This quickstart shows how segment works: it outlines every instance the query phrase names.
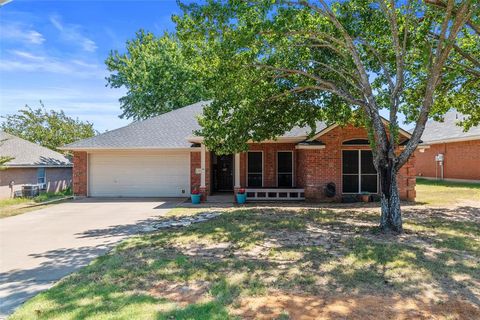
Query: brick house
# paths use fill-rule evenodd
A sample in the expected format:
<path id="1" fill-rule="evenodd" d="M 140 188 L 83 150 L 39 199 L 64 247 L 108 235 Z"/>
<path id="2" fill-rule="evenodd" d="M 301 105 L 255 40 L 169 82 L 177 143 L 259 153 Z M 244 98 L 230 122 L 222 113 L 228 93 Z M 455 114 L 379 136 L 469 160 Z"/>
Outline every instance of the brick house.
<path id="1" fill-rule="evenodd" d="M 47 192 L 58 192 L 70 186 L 72 181 L 72 164 L 68 158 L 57 152 L 20 138 L 0 131 L 0 156 L 11 157 L 13 159 L 6 163 L 0 173 L 0 199 L 12 197 L 21 191 L 23 185 L 31 184 L 40 185 L 43 190 Z"/>
<path id="2" fill-rule="evenodd" d="M 462 120 L 464 116 L 455 110 L 451 110 L 445 115 L 443 123 L 432 120 L 427 122 L 422 139 L 427 146 L 416 151 L 416 161 L 417 175 L 423 177 L 436 179 L 476 181 L 480 183 L 480 126 L 470 128 L 467 132 L 464 132 L 462 127 L 456 124 Z"/>
<path id="3" fill-rule="evenodd" d="M 73 188 L 76 196 L 109 197 L 186 197 L 195 189 L 200 190 L 205 201 L 214 193 L 232 193 L 241 188 L 245 188 L 249 200 L 284 200 L 339 201 L 346 198 L 354 198 L 361 193 L 379 194 L 378 177 L 374 167 L 365 129 L 352 126 L 327 125 L 321 122 L 317 123 L 318 133 L 312 137 L 308 136 L 309 128 L 295 128 L 274 140 L 249 144 L 249 151 L 230 155 L 218 155 L 206 149 L 202 138 L 192 133 L 199 128 L 196 118 L 202 111 L 207 102 L 200 102 L 186 107 L 84 140 L 65 146 L 74 153 Z M 401 198 L 407 200 L 415 200 L 415 176 L 414 157 L 399 171 L 399 183 Z M 335 185 L 335 195 L 325 193 L 326 184 Z M 409 140 L 410 134 L 402 129 L 401 133 L 403 141 Z"/>

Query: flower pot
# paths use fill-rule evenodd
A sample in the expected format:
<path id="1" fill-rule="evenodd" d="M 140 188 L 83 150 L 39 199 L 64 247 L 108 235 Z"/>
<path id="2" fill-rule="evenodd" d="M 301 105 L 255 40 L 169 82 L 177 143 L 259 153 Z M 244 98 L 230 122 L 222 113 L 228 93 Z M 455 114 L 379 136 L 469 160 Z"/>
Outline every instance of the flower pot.
<path id="1" fill-rule="evenodd" d="M 200 204 L 201 200 L 201 194 L 191 194 L 191 198 L 192 204 Z"/>
<path id="2" fill-rule="evenodd" d="M 361 197 L 362 202 L 369 202 L 370 200 L 370 195 L 366 194 L 362 194 Z"/>
<path id="3" fill-rule="evenodd" d="M 236 195 L 237 203 L 240 204 L 244 204 L 246 201 L 246 195 L 244 192 L 243 194 L 237 193 Z"/>

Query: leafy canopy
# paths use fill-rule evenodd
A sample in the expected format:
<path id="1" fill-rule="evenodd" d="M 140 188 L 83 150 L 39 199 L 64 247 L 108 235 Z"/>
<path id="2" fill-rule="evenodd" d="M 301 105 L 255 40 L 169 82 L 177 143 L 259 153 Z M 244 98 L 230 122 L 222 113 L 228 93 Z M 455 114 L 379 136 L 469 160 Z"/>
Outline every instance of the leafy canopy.
<path id="1" fill-rule="evenodd" d="M 173 17 L 177 32 L 159 37 L 140 31 L 134 40 L 127 42 L 127 54 L 113 52 L 106 62 L 112 75 L 107 80 L 112 87 L 127 87 L 128 93 L 121 100 L 123 117 L 141 119 L 166 112 L 200 100 L 213 99 L 200 121 L 202 128 L 200 132 L 209 148 L 224 153 L 247 149 L 246 141 L 272 139 L 295 126 L 310 126 L 314 133 L 316 120 L 340 123 L 358 120 L 370 127 L 374 126 L 380 110 L 390 110 L 390 135 L 398 137 L 397 113 L 403 113 L 408 121 L 418 124 L 420 136 L 427 116 L 438 118 L 452 107 L 471 117 L 463 123 L 466 129 L 480 122 L 480 77 L 479 4 L 472 0 L 424 0 L 399 1 L 381 0 L 317 1 L 270 1 L 211 0 L 203 4 L 182 4 L 183 14 Z M 372 130 L 371 140 L 382 142 L 379 128 Z M 438 80 L 434 82 L 430 104 L 430 81 L 436 74 L 440 69 Z M 453 30 L 458 21 L 461 29 Z"/>
<path id="2" fill-rule="evenodd" d="M 45 106 L 40 101 L 41 107 L 37 109 L 32 109 L 27 105 L 17 113 L 4 116 L 4 120 L 0 126 L 1 130 L 24 139 L 56 151 L 63 152 L 57 148 L 75 141 L 91 137 L 97 134 L 97 131 L 93 129 L 93 124 L 89 122 L 85 122 L 66 116 L 63 111 L 46 110 Z"/>

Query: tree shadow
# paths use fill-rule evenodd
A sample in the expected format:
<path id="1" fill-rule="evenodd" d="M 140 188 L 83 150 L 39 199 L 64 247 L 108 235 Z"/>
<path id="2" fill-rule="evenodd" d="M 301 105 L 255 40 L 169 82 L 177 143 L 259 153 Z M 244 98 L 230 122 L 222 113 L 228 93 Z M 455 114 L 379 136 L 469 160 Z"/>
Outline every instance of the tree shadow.
<path id="1" fill-rule="evenodd" d="M 211 301 L 191 304 L 185 307 L 175 306 L 164 311 L 151 311 L 159 319 L 222 319 L 229 318 L 228 312 L 242 304 L 242 292 L 261 297 L 269 296 L 271 290 L 280 292 L 293 300 L 290 306 L 299 310 L 316 310 L 330 304 L 315 304 L 319 297 L 336 297 L 332 303 L 341 303 L 342 297 L 359 299 L 345 305 L 343 312 L 331 310 L 327 317 L 335 318 L 364 313 L 366 308 L 359 297 L 375 295 L 379 299 L 386 296 L 393 303 L 401 304 L 407 298 L 414 299 L 431 282 L 447 304 L 461 297 L 475 306 L 480 304 L 475 283 L 480 281 L 477 266 L 467 263 L 465 258 L 459 257 L 441 249 L 431 256 L 424 246 L 429 245 L 422 237 L 424 230 L 416 230 L 399 237 L 389 237 L 375 232 L 376 222 L 361 213 L 320 210 L 278 210 L 267 208 L 242 208 L 224 214 L 213 220 L 184 228 L 164 230 L 160 232 L 143 235 L 120 244 L 116 250 L 98 259 L 88 267 L 64 280 L 56 287 L 42 294 L 42 298 L 53 303 L 56 307 L 41 311 L 45 318 L 70 313 L 84 317 L 106 314 L 121 317 L 124 308 L 146 307 L 152 305 L 158 309 L 171 303 L 148 294 L 148 290 L 159 281 L 167 280 L 187 284 L 191 281 L 202 280 L 211 283 L 209 293 Z M 456 229 L 458 221 L 448 211 L 437 217 L 432 211 L 430 228 L 437 229 L 443 220 L 451 223 L 446 227 Z M 257 308 L 247 305 L 243 311 L 246 317 L 253 312 L 268 313 L 269 304 Z M 462 229 L 467 237 L 478 228 L 476 221 Z M 410 218 L 418 217 L 419 212 L 410 212 Z M 298 300 L 293 295 L 299 293 L 305 298 Z M 458 279 L 458 275 L 469 277 L 468 281 Z M 466 214 L 472 213 L 470 208 L 463 208 Z M 471 252 L 475 259 L 479 259 L 477 252 Z M 352 219 L 357 222 L 353 231 Z"/>

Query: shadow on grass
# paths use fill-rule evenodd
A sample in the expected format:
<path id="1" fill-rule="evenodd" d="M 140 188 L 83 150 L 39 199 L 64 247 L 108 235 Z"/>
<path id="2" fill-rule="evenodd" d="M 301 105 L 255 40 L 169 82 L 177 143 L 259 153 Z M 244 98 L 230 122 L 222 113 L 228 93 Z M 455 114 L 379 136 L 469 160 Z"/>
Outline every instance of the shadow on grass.
<path id="1" fill-rule="evenodd" d="M 425 246 L 457 242 L 459 238 L 468 243 L 478 230 L 478 222 L 457 222 L 450 211 L 437 216 L 432 213 L 418 218 L 415 212 L 407 213 L 409 219 L 406 236 L 392 238 L 376 233 L 375 215 L 366 213 L 338 212 L 309 209 L 296 211 L 264 208 L 256 209 L 242 208 L 225 214 L 213 220 L 181 229 L 171 229 L 125 241 L 114 251 L 98 259 L 91 265 L 65 279 L 61 283 L 28 302 L 12 319 L 29 318 L 35 313 L 46 319 L 64 315 L 66 318 L 81 319 L 90 317 L 141 318 L 155 317 L 159 319 L 229 319 L 228 309 L 235 308 L 241 297 L 267 294 L 270 289 L 314 295 L 324 293 L 345 293 L 411 296 L 422 292 L 426 285 L 432 285 L 448 299 L 456 299 L 459 295 L 476 305 L 480 304 L 476 291 L 480 275 L 474 262 L 479 260 L 479 251 L 466 249 L 472 258 L 441 250 L 430 255 Z M 183 306 L 149 294 L 149 290 L 160 281 L 170 281 L 187 285 L 196 280 L 208 281 L 210 301 L 193 303 Z M 362 305 L 349 307 L 352 314 L 362 310 Z M 424 239 L 427 235 L 434 238 L 427 243 Z M 424 229 L 413 230 L 418 225 Z M 464 207 L 466 215 L 470 209 Z M 464 275 L 460 281 L 458 275 Z"/>

